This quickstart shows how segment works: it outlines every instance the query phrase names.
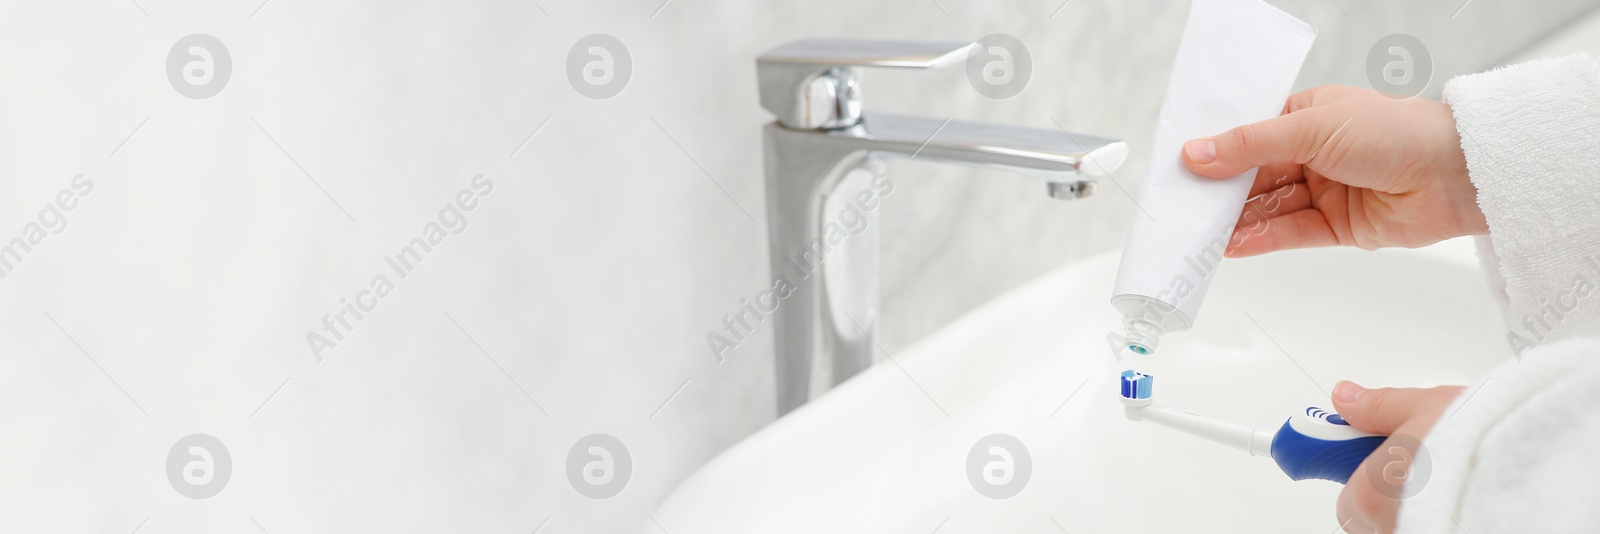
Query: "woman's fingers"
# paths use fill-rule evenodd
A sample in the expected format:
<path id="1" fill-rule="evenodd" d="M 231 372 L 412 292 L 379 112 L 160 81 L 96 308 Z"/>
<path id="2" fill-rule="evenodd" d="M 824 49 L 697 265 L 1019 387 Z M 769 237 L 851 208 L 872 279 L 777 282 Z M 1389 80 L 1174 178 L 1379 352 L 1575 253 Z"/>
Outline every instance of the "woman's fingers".
<path id="1" fill-rule="evenodd" d="M 1405 388 L 1367 390 L 1349 382 L 1340 382 L 1332 394 L 1337 411 L 1353 426 L 1366 431 L 1389 435 L 1374 453 L 1366 458 L 1348 480 L 1338 499 L 1336 513 L 1342 528 L 1351 533 L 1394 532 L 1402 499 L 1419 491 L 1411 484 L 1425 484 L 1428 479 L 1427 464 L 1415 461 L 1424 454 L 1420 443 L 1431 431 L 1444 410 L 1464 389 L 1459 386 L 1446 386 L 1427 389 Z"/>
<path id="2" fill-rule="evenodd" d="M 1245 241 L 1259 241 L 1250 239 L 1267 233 L 1278 216 L 1294 213 L 1312 207 L 1312 201 L 1309 189 L 1305 183 L 1292 183 L 1254 197 L 1245 204 L 1239 221 L 1236 225 L 1234 236 L 1228 251 L 1228 256 L 1236 256 L 1238 247 L 1246 245 Z M 1248 245 L 1252 247 L 1265 244 L 1253 242 Z M 1287 221 L 1276 221 L 1276 224 L 1283 224 Z"/>
<path id="3" fill-rule="evenodd" d="M 1184 145 L 1183 160 L 1188 169 L 1202 176 L 1213 178 L 1228 178 L 1263 165 L 1289 163 L 1304 163 L 1313 152 L 1337 125 L 1325 128 L 1316 110 L 1308 109 L 1251 124 L 1240 126 L 1215 136 L 1191 140 Z"/>
<path id="4" fill-rule="evenodd" d="M 1241 219 L 1245 218 L 1247 214 L 1256 213 L 1269 220 L 1273 217 L 1284 215 L 1312 207 L 1312 199 L 1309 188 L 1305 183 L 1291 183 L 1255 196 L 1246 203 L 1241 213 Z"/>
<path id="5" fill-rule="evenodd" d="M 1412 471 L 1417 463 L 1404 460 L 1397 462 L 1396 458 L 1415 458 L 1417 453 L 1411 444 L 1426 434 L 1433 424 L 1432 417 L 1420 417 L 1405 422 L 1392 434 L 1414 438 L 1398 441 L 1391 438 L 1378 446 L 1386 452 L 1369 455 L 1351 475 L 1340 494 L 1336 507 L 1336 513 L 1342 527 L 1348 533 L 1393 533 L 1396 528 L 1398 511 L 1406 494 L 1405 485 L 1412 476 L 1427 476 Z"/>
<path id="6" fill-rule="evenodd" d="M 1255 197 L 1264 193 L 1292 184 L 1304 182 L 1305 178 L 1303 166 L 1293 163 L 1278 163 L 1265 165 L 1259 168 L 1255 181 L 1247 197 Z"/>
<path id="7" fill-rule="evenodd" d="M 1343 531 L 1352 534 L 1369 534 L 1382 532 L 1374 520 L 1374 503 L 1371 496 L 1379 494 L 1366 477 L 1360 476 L 1367 468 L 1368 458 L 1355 472 L 1341 491 L 1336 503 L 1336 516 Z M 1359 498 L 1361 504 L 1357 504 Z"/>
<path id="8" fill-rule="evenodd" d="M 1460 386 L 1443 386 L 1432 388 L 1387 388 L 1367 389 L 1348 381 L 1343 381 L 1336 385 L 1332 395 L 1335 408 L 1350 425 L 1360 430 L 1377 434 L 1392 434 L 1403 425 L 1414 418 L 1425 415 L 1435 416 L 1465 389 Z"/>
<path id="9" fill-rule="evenodd" d="M 1388 439 L 1352 473 L 1341 492 L 1334 513 L 1338 513 L 1339 525 L 1347 532 L 1394 532 L 1402 500 L 1420 489 L 1407 487 L 1411 484 L 1427 484 L 1426 465 L 1415 461 L 1422 455 L 1421 442 L 1443 415 L 1443 409 L 1461 394 L 1461 387 L 1452 386 L 1432 389 L 1367 390 L 1355 404 L 1374 403 L 1373 409 L 1409 417 L 1396 425 L 1393 419 L 1378 423 L 1391 426 Z M 1341 393 L 1349 393 L 1348 387 L 1361 388 L 1347 382 L 1334 386 L 1334 406 L 1341 406 Z M 1388 398 L 1367 397 L 1380 392 L 1391 392 Z M 1339 408 L 1339 414 L 1347 417 L 1346 408 Z M 1351 427 L 1361 427 L 1350 418 Z M 1413 472 L 1413 468 L 1422 468 L 1422 472 Z M 1375 404 L 1387 404 L 1387 409 Z"/>
<path id="10" fill-rule="evenodd" d="M 1228 257 L 1238 258 L 1252 256 L 1280 250 L 1338 245 L 1337 238 L 1320 211 L 1313 209 L 1301 209 L 1273 217 L 1262 217 L 1246 210 L 1237 226 L 1225 254 Z"/>

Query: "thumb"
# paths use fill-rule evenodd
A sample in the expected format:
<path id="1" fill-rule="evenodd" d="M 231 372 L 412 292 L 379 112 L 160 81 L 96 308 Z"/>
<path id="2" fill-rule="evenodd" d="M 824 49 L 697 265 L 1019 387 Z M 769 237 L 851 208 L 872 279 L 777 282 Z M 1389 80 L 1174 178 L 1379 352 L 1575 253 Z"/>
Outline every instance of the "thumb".
<path id="1" fill-rule="evenodd" d="M 1222 179 L 1236 176 L 1250 169 L 1273 163 L 1306 163 L 1321 144 L 1321 140 L 1331 136 L 1331 130 L 1325 133 L 1318 119 L 1319 115 L 1309 110 L 1301 110 L 1263 121 L 1240 126 L 1218 135 L 1190 140 L 1183 147 L 1183 162 L 1190 171 L 1205 177 Z"/>
<path id="2" fill-rule="evenodd" d="M 1464 389 L 1458 386 L 1445 386 L 1427 389 L 1417 388 L 1387 388 L 1367 389 L 1348 381 L 1342 381 L 1334 387 L 1332 398 L 1336 411 L 1352 426 L 1363 431 L 1378 434 L 1389 435 L 1410 419 L 1432 412 L 1436 413 L 1442 410 Z"/>

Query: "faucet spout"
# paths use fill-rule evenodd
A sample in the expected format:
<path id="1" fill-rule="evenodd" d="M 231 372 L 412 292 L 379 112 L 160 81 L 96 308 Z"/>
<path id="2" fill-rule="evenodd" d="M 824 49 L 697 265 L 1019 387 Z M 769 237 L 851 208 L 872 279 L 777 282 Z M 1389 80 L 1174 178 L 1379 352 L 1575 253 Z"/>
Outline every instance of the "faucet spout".
<path id="1" fill-rule="evenodd" d="M 1129 152 L 1125 142 L 1084 135 L 1014 126 L 872 113 L 867 113 L 861 122 L 851 127 L 833 130 L 812 130 L 817 133 L 855 143 L 882 156 L 914 158 L 1018 172 L 1052 183 L 1076 183 L 1105 177 L 1122 165 Z"/>

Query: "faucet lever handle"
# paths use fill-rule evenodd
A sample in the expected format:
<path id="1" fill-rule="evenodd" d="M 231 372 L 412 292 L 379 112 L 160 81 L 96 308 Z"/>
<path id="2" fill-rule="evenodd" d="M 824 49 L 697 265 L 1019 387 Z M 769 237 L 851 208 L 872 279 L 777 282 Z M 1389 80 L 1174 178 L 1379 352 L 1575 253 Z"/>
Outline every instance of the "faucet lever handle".
<path id="1" fill-rule="evenodd" d="M 974 43 L 819 39 L 807 39 L 784 44 L 757 57 L 757 70 L 762 106 L 777 116 L 779 122 L 788 127 L 803 129 L 833 129 L 850 127 L 860 122 L 861 112 L 858 78 L 861 67 L 908 68 L 926 69 L 951 65 L 966 59 Z"/>

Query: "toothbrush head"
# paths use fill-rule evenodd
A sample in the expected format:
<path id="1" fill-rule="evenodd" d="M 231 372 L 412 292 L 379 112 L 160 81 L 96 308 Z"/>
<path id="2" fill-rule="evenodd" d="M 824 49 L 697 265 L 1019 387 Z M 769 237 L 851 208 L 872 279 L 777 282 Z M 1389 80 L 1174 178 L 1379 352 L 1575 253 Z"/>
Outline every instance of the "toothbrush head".
<path id="1" fill-rule="evenodd" d="M 1153 376 L 1133 370 L 1126 370 L 1121 373 L 1120 382 L 1120 394 L 1123 402 L 1131 406 L 1140 406 L 1147 405 L 1153 402 L 1152 396 Z"/>

